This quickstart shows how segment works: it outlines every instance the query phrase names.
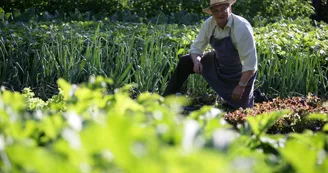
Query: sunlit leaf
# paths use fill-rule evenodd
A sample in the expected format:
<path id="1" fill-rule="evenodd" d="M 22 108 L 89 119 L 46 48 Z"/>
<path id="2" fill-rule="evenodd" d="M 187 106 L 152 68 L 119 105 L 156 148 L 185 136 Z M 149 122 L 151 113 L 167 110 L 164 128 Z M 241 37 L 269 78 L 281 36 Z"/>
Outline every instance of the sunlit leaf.
<path id="1" fill-rule="evenodd" d="M 250 125 L 255 135 L 259 136 L 267 131 L 278 119 L 287 114 L 291 111 L 288 110 L 283 111 L 275 112 L 263 114 L 255 116 L 250 116 L 246 118 L 247 121 Z"/>
<path id="2" fill-rule="evenodd" d="M 325 124 L 322 129 L 322 131 L 327 132 L 328 132 L 328 124 Z"/>
<path id="3" fill-rule="evenodd" d="M 284 148 L 279 149 L 280 152 L 285 160 L 292 165 L 295 170 L 296 171 L 301 173 L 316 172 L 316 167 L 315 169 L 317 154 L 316 150 L 311 149 L 305 144 L 295 140 L 291 140 L 286 143 L 286 147 Z M 304 153 L 306 153 L 306 157 L 304 157 Z"/>

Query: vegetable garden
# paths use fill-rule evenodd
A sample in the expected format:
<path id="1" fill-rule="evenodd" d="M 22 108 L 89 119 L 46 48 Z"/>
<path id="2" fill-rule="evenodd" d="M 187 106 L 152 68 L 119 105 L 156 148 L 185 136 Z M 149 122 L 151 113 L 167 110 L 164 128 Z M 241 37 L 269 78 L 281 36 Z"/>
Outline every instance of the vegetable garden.
<path id="1" fill-rule="evenodd" d="M 172 96 L 164 98 L 160 96 L 164 90 L 180 56 L 187 53 L 192 42 L 197 35 L 200 25 L 208 16 L 201 13 L 201 8 L 208 6 L 208 0 L 171 1 L 133 0 L 118 1 L 114 0 L 47 1 L 41 0 L 19 1 L 13 0 L 0 4 L 0 82 L 1 86 L 0 97 L 0 172 L 186 172 L 327 172 L 328 168 L 327 152 L 328 148 L 328 100 L 328 25 L 323 21 L 317 21 L 310 17 L 315 13 L 310 1 L 302 0 L 272 1 L 240 0 L 233 6 L 233 12 L 247 18 L 253 26 L 258 55 L 259 71 L 256 87 L 258 89 L 256 105 L 251 109 L 230 110 L 222 105 L 220 100 L 200 76 L 194 75 L 189 78 L 183 91 L 184 96 Z"/>

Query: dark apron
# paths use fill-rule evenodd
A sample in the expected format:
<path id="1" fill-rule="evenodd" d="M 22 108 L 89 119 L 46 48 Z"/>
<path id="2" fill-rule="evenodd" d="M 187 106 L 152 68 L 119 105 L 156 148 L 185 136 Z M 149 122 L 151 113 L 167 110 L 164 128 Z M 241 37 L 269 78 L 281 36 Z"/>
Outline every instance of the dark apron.
<path id="1" fill-rule="evenodd" d="M 240 107 L 245 108 L 254 106 L 254 99 L 253 95 L 254 83 L 257 73 L 257 72 L 251 77 L 246 87 L 242 96 L 241 100 L 237 101 L 232 101 L 231 99 L 233 90 L 237 86 L 242 75 L 242 66 L 238 52 L 235 48 L 232 41 L 231 36 L 231 28 L 230 31 L 229 36 L 221 39 L 216 39 L 213 34 L 214 34 L 216 27 L 215 27 L 210 38 L 210 44 L 215 51 L 213 54 L 215 53 L 216 56 L 204 56 L 201 61 L 203 66 L 203 70 L 202 74 L 204 78 L 220 97 L 221 97 L 231 106 L 236 108 Z"/>

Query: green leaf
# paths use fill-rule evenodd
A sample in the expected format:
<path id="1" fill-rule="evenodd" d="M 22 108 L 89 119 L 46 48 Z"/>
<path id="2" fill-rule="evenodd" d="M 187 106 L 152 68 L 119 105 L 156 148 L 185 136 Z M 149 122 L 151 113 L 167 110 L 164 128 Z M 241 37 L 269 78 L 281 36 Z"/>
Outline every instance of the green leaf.
<path id="1" fill-rule="evenodd" d="M 250 125 L 254 134 L 257 136 L 259 136 L 267 131 L 278 119 L 287 114 L 291 111 L 288 110 L 283 110 L 285 111 L 274 112 L 261 114 L 256 116 L 248 116 L 246 119 L 247 121 Z"/>
<path id="2" fill-rule="evenodd" d="M 133 63 L 130 63 L 126 68 L 122 74 L 120 76 L 116 82 L 118 86 L 122 85 L 122 82 L 127 80 L 129 79 L 128 75 L 131 70 L 131 69 L 133 65 Z"/>
<path id="3" fill-rule="evenodd" d="M 6 148 L 6 152 L 9 157 L 10 161 L 15 164 L 20 165 L 20 169 L 21 168 L 19 172 L 41 172 L 45 173 L 62 172 L 79 172 L 79 167 L 75 167 L 70 164 L 64 157 L 60 157 L 59 155 L 54 153 L 46 148 L 41 148 L 27 144 L 27 140 L 25 143 L 23 142 L 15 144 Z"/>
<path id="4" fill-rule="evenodd" d="M 0 20 L 4 20 L 5 12 L 0 6 Z"/>
<path id="5" fill-rule="evenodd" d="M 3 101 L 4 103 L 13 107 L 14 111 L 18 111 L 16 112 L 22 111 L 25 107 L 25 99 L 23 95 L 17 92 L 4 91 L 3 96 L 2 94 L 2 98 L 0 97 Z"/>
<path id="6" fill-rule="evenodd" d="M 143 105 L 150 105 L 155 103 L 161 100 L 162 102 L 163 100 L 163 99 L 160 95 L 156 94 L 154 94 L 147 92 L 143 92 L 145 93 L 141 93 L 138 97 L 137 99 L 138 103 L 139 103 Z"/>
<path id="7" fill-rule="evenodd" d="M 296 172 L 303 173 L 308 173 L 312 172 L 312 173 L 316 172 L 315 165 L 316 165 L 317 151 L 312 149 L 307 146 L 307 145 L 296 140 L 291 140 L 286 143 L 286 147 L 284 148 L 278 149 L 281 154 L 284 160 L 285 160 L 290 164 L 292 165 Z"/>
<path id="8" fill-rule="evenodd" d="M 64 98 L 67 99 L 73 94 L 72 91 L 73 93 L 72 88 L 73 88 L 71 84 L 69 84 L 66 80 L 62 79 L 58 79 L 57 83 L 58 83 L 59 88 L 62 90 Z"/>
<path id="9" fill-rule="evenodd" d="M 199 119 L 199 117 L 204 115 L 209 112 L 212 108 L 211 106 L 203 106 L 200 110 L 194 111 L 189 115 L 189 117 L 195 119 Z"/>
<path id="10" fill-rule="evenodd" d="M 328 132 L 328 123 L 326 123 L 323 128 L 322 131 L 327 132 Z"/>
<path id="11" fill-rule="evenodd" d="M 316 120 L 328 121 L 328 114 L 313 113 L 309 115 L 308 114 L 307 119 Z"/>
<path id="12" fill-rule="evenodd" d="M 177 55 L 180 55 L 184 53 L 185 51 L 185 49 L 181 48 L 180 48 L 177 53 Z"/>

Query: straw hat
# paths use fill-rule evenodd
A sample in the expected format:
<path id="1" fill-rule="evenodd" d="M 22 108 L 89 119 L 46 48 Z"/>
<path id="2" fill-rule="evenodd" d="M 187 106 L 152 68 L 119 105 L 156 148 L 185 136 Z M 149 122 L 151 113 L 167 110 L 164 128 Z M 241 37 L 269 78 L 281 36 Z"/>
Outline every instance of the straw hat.
<path id="1" fill-rule="evenodd" d="M 211 10 L 210 9 L 210 8 L 211 7 L 216 6 L 222 4 L 229 4 L 231 5 L 235 3 L 237 1 L 235 0 L 210 0 L 210 5 L 211 6 L 204 9 L 203 8 L 203 12 L 208 14 L 212 14 Z"/>

